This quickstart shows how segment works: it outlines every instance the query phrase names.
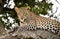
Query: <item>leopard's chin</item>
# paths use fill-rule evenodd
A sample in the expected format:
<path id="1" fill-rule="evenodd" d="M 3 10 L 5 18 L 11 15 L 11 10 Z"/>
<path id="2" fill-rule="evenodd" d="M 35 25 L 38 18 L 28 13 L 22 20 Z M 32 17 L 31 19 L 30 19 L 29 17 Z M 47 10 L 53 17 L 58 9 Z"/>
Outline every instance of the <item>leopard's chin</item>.
<path id="1" fill-rule="evenodd" d="M 25 22 L 26 18 L 24 19 L 20 19 L 21 24 L 22 23 Z"/>
<path id="2" fill-rule="evenodd" d="M 21 19 L 20 18 L 20 22 L 23 23 L 25 21 Z"/>

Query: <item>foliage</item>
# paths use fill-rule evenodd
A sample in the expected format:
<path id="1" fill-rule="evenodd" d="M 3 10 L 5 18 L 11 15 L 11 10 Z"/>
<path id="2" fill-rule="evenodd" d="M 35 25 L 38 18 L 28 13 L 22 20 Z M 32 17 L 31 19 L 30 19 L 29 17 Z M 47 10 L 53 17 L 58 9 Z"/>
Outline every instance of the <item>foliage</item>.
<path id="1" fill-rule="evenodd" d="M 39 15 L 40 14 L 44 14 L 44 15 L 48 13 L 47 11 L 52 9 L 52 5 L 54 4 L 50 3 L 47 3 L 46 0 L 42 0 L 41 2 L 35 2 L 35 0 L 15 0 L 16 5 L 17 7 L 28 6 L 32 9 L 29 9 L 34 12 L 35 12 L 35 14 Z"/>

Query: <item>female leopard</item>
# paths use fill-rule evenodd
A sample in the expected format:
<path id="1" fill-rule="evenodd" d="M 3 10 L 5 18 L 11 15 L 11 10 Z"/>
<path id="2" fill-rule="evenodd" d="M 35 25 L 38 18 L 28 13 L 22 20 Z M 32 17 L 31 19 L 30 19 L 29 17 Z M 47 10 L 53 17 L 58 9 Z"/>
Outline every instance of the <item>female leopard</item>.
<path id="1" fill-rule="evenodd" d="M 24 27 L 24 29 L 31 30 L 36 30 L 40 29 L 41 30 L 45 30 L 51 32 L 55 34 L 60 34 L 60 23 L 56 21 L 49 18 L 47 18 L 35 15 L 34 13 L 26 9 L 28 8 L 24 7 L 20 7 L 22 8 L 15 7 L 15 11 L 17 12 L 17 15 L 20 21 L 20 27 Z"/>

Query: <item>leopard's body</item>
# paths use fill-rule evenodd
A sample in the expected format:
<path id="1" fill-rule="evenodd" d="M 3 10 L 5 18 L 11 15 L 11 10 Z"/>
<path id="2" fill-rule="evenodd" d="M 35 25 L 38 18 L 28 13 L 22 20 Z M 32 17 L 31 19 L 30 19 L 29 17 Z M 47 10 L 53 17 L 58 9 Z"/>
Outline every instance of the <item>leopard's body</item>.
<path id="1" fill-rule="evenodd" d="M 45 30 L 53 33 L 56 34 L 60 33 L 60 23 L 58 21 L 50 19 L 51 18 L 47 18 L 35 15 L 34 13 L 28 10 L 24 7 L 20 8 L 15 7 L 15 11 L 17 12 L 17 15 L 20 21 L 20 27 L 24 27 L 24 29 L 31 30 L 36 30 L 40 29 L 41 30 Z"/>

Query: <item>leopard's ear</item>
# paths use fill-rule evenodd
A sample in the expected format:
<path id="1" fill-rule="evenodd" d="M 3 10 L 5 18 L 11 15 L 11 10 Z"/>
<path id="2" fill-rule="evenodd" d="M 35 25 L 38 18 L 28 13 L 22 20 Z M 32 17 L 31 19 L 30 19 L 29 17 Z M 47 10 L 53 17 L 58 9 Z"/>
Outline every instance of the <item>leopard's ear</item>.
<path id="1" fill-rule="evenodd" d="M 18 7 L 15 7 L 14 9 L 16 12 L 17 13 L 21 12 L 20 11 Z"/>
<path id="2" fill-rule="evenodd" d="M 27 6 L 23 8 L 25 8 L 25 10 L 30 10 L 30 8 L 31 7 Z"/>

